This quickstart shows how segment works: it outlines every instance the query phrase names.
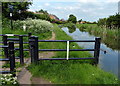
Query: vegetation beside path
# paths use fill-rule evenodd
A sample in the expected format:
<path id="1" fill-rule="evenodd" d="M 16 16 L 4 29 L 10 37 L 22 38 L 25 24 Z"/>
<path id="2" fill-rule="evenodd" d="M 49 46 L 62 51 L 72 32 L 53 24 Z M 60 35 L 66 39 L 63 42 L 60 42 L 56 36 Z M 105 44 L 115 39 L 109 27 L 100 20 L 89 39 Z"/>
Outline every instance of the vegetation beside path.
<path id="1" fill-rule="evenodd" d="M 63 61 L 40 61 L 37 65 L 33 64 L 31 64 L 28 68 L 33 75 L 33 76 L 38 77 L 42 77 L 52 82 L 52 83 L 61 84 L 117 84 L 118 81 L 116 77 L 110 73 L 106 72 L 105 72 L 97 67 L 90 64 L 84 63 L 81 62 L 92 62 L 90 61 L 73 61 L 65 60 Z M 40 43 L 40 48 L 43 49 L 47 49 L 45 48 L 52 49 L 66 49 L 66 44 L 62 42 L 58 43 Z M 72 40 L 72 38 L 70 37 L 56 25 L 54 25 L 52 29 L 55 32 L 56 36 L 56 40 Z M 70 52 L 70 56 L 71 58 L 74 57 L 91 57 L 91 54 L 87 52 Z M 53 58 L 65 58 L 66 56 L 66 52 L 56 52 L 56 56 L 52 57 Z M 75 43 L 71 43 L 70 45 L 70 49 L 76 49 L 81 48 Z"/>
<path id="2" fill-rule="evenodd" d="M 101 37 L 103 43 L 104 43 L 109 47 L 116 50 L 120 50 L 120 49 L 119 45 L 118 40 L 120 36 L 119 33 L 120 35 L 120 29 L 116 28 L 117 29 L 110 29 L 105 27 L 101 27 L 96 24 L 76 24 L 77 28 L 81 29 L 80 30 L 80 31 L 87 32 L 91 35 L 98 36 L 96 37 Z"/>

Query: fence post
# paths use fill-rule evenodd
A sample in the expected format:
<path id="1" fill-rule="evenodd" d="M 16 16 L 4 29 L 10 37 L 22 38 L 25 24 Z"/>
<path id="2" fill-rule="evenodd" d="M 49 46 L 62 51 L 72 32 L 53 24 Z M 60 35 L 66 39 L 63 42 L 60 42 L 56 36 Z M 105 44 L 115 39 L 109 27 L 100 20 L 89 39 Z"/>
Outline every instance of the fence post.
<path id="1" fill-rule="evenodd" d="M 3 43 L 6 47 L 7 43 L 7 36 L 3 36 Z M 4 54 L 7 59 L 8 57 L 8 48 L 4 48 Z"/>
<path id="2" fill-rule="evenodd" d="M 29 40 L 32 35 L 33 34 L 29 32 L 28 35 L 28 40 L 29 42 Z M 30 47 L 29 48 L 29 56 L 31 56 L 30 53 Z M 30 46 L 30 44 L 30 42 L 27 43 L 29 43 Z"/>
<path id="3" fill-rule="evenodd" d="M 20 64 L 22 64 L 23 66 L 24 62 L 24 57 L 23 44 L 23 36 L 21 34 L 19 37 L 19 48 L 20 50 L 19 51 L 20 55 L 19 53 L 20 57 Z"/>
<path id="4" fill-rule="evenodd" d="M 15 68 L 15 61 L 14 48 L 14 42 L 9 42 L 9 52 L 10 64 L 10 70 L 14 77 L 15 75 L 16 77 L 15 71 L 16 73 Z"/>
<path id="5" fill-rule="evenodd" d="M 94 54 L 95 60 L 95 64 L 98 64 L 99 60 L 100 47 L 101 38 L 95 38 L 95 49 Z"/>
<path id="6" fill-rule="evenodd" d="M 38 47 L 38 36 L 35 36 L 35 61 L 37 62 L 39 57 L 38 54 L 39 54 Z"/>
<path id="7" fill-rule="evenodd" d="M 38 37 L 36 36 L 32 36 L 34 37 L 30 37 L 29 41 L 30 45 L 30 51 L 31 59 L 31 63 L 37 63 L 38 59 Z"/>
<path id="8" fill-rule="evenodd" d="M 30 38 L 32 34 L 33 33 L 28 33 L 28 38 Z"/>

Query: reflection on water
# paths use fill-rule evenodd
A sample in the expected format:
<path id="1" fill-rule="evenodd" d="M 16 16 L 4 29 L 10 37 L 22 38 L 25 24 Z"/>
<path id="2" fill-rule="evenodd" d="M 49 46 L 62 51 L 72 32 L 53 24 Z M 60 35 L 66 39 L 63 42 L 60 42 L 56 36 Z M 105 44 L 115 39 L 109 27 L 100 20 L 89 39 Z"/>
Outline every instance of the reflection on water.
<path id="1" fill-rule="evenodd" d="M 74 33 L 72 32 L 76 31 L 76 27 L 74 26 L 70 27 L 68 27 L 69 33 Z"/>
<path id="2" fill-rule="evenodd" d="M 99 67 L 108 72 L 114 73 L 117 77 L 118 75 L 118 51 L 117 50 L 113 50 L 104 44 L 102 42 L 101 46 L 100 57 L 99 63 Z M 74 39 L 77 40 L 94 40 L 95 38 L 95 36 L 91 35 L 87 32 L 83 32 L 81 31 L 77 28 L 75 29 L 77 30 L 72 33 L 70 33 L 68 28 L 66 27 L 62 28 L 63 32 L 64 31 L 70 36 Z M 84 48 L 94 48 L 94 43 L 91 42 L 89 43 L 76 42 L 79 43 L 77 44 Z M 106 55 L 105 52 L 102 51 L 106 51 Z M 93 52 L 89 52 L 92 53 L 93 55 Z M 120 76 L 119 77 L 120 79 Z"/>

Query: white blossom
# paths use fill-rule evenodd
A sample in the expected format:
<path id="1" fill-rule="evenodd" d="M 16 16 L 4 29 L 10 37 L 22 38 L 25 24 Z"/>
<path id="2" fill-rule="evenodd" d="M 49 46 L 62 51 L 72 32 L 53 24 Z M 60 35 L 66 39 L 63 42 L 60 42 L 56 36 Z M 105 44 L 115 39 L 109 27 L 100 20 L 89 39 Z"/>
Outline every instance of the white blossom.
<path id="1" fill-rule="evenodd" d="M 2 75 L 1 81 L 3 85 L 6 85 L 8 83 L 13 84 L 17 84 L 17 77 L 13 77 L 12 74 L 6 74 L 8 75 L 4 74 L 6 75 Z"/>
<path id="2" fill-rule="evenodd" d="M 16 82 L 12 83 L 14 84 L 18 83 Z"/>
<path id="3" fill-rule="evenodd" d="M 54 27 L 53 26 L 50 22 L 44 20 L 38 19 L 28 19 L 24 21 L 22 21 L 18 20 L 14 23 L 17 24 L 17 23 L 16 22 L 20 22 L 18 24 L 21 25 L 22 23 L 22 26 L 26 25 L 26 30 L 30 30 L 32 32 L 38 33 L 42 33 L 47 32 L 51 30 L 50 28 Z M 24 28 L 22 27 L 21 27 L 22 29 Z"/>

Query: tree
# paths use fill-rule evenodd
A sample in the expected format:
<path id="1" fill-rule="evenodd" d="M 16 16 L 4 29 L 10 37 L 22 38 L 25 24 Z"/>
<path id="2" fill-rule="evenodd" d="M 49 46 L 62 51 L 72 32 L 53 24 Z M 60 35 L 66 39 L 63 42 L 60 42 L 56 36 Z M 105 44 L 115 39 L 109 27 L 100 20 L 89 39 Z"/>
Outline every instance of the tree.
<path id="1" fill-rule="evenodd" d="M 77 21 L 76 17 L 72 14 L 70 15 L 69 16 L 68 22 L 76 23 Z"/>
<path id="2" fill-rule="evenodd" d="M 41 10 L 35 12 L 38 13 L 48 14 L 48 12 L 46 10 L 41 9 Z"/>
<path id="3" fill-rule="evenodd" d="M 104 19 L 99 19 L 98 24 L 98 26 L 103 26 L 101 27 L 106 26 L 106 24 L 107 18 L 102 18 Z"/>
<path id="4" fill-rule="evenodd" d="M 79 20 L 77 21 L 80 22 L 83 20 L 81 19 Z"/>
<path id="5" fill-rule="evenodd" d="M 98 26 L 102 26 L 103 27 L 104 26 L 111 29 L 120 28 L 120 14 L 116 14 L 116 15 L 109 16 L 108 18 L 99 19 L 98 24 Z"/>
<path id="6" fill-rule="evenodd" d="M 24 15 L 21 15 L 21 14 L 23 14 L 26 10 L 29 9 L 29 5 L 33 4 L 31 2 L 2 2 L 2 14 L 4 17 L 10 18 L 9 12 L 10 13 L 10 8 L 9 8 L 9 5 L 12 5 L 13 6 L 13 12 L 12 13 L 13 13 L 13 19 L 16 20 L 21 18 L 21 16 L 24 17 Z M 21 14 L 19 12 L 21 12 Z M 19 16 L 20 14 L 21 16 Z"/>

